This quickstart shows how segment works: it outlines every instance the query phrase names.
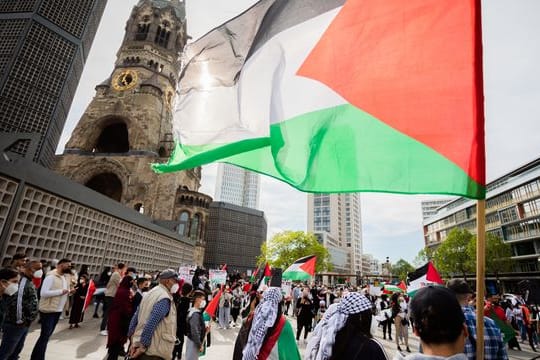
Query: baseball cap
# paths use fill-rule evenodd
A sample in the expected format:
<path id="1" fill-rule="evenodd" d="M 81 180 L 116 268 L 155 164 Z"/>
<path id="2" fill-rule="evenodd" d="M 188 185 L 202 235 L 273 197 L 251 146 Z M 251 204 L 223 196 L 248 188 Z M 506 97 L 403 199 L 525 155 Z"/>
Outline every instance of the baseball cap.
<path id="1" fill-rule="evenodd" d="M 454 293 L 459 294 L 473 294 L 474 292 L 470 287 L 465 280 L 461 279 L 452 279 L 447 282 L 447 283 L 446 287 L 454 292 Z"/>
<path id="2" fill-rule="evenodd" d="M 173 279 L 178 280 L 178 273 L 172 269 L 167 269 L 163 271 L 162 271 L 159 276 L 159 279 Z"/>

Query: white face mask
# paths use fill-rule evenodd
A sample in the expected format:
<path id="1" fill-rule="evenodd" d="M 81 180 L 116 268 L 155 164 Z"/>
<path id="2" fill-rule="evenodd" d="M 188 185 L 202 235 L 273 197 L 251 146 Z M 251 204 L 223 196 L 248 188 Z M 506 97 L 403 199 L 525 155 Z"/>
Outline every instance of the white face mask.
<path id="1" fill-rule="evenodd" d="M 18 290 L 18 284 L 12 283 L 10 283 L 6 288 L 4 291 L 5 294 L 9 296 L 11 296 L 15 294 Z"/>
<path id="2" fill-rule="evenodd" d="M 43 274 L 43 270 L 39 269 L 41 270 L 38 270 L 33 273 L 33 277 L 36 278 L 42 278 Z"/>
<path id="3" fill-rule="evenodd" d="M 200 303 L 199 308 L 201 309 L 205 307 L 206 305 L 206 300 L 202 300 Z"/>
<path id="4" fill-rule="evenodd" d="M 176 283 L 173 285 L 172 286 L 170 290 L 171 294 L 174 294 L 178 292 L 179 288 L 179 284 L 177 283 Z"/>

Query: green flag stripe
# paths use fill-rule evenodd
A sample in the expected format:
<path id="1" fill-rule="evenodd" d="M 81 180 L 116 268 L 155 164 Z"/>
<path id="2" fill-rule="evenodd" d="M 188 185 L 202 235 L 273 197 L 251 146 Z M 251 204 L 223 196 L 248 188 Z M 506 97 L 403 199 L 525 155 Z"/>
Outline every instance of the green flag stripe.
<path id="1" fill-rule="evenodd" d="M 475 182 L 459 167 L 436 151 L 396 130 L 363 111 L 349 104 L 345 104 L 308 113 L 271 126 L 270 138 L 253 139 L 231 144 L 200 147 L 184 147 L 184 152 L 196 154 L 191 157 L 176 156 L 168 165 L 159 165 L 156 170 L 165 172 L 185 169 L 219 160 L 233 164 L 277 178 L 300 190 L 310 192 L 357 192 L 361 191 L 418 194 L 446 194 L 464 196 L 472 198 L 484 198 L 486 188 Z M 466 144 L 470 139 L 463 139 Z"/>

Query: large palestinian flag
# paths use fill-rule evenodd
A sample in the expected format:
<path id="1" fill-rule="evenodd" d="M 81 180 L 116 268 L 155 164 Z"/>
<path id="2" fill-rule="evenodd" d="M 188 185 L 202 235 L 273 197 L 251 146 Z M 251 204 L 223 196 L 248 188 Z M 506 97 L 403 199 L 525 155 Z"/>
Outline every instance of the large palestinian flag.
<path id="1" fill-rule="evenodd" d="M 301 281 L 309 280 L 314 276 L 315 272 L 316 264 L 316 256 L 312 255 L 301 258 L 297 260 L 283 272 L 282 277 L 284 280 Z"/>
<path id="2" fill-rule="evenodd" d="M 430 285 L 444 285 L 444 282 L 440 276 L 438 272 L 434 266 L 431 261 L 423 266 L 408 274 L 409 285 L 407 289 L 407 294 L 410 296 L 414 296 L 417 291 L 423 287 Z"/>
<path id="3" fill-rule="evenodd" d="M 174 132 L 178 141 L 174 153 L 167 164 L 153 164 L 157 172 L 179 171 L 216 161 L 223 161 L 280 179 L 301 190 L 311 192 L 338 192 L 371 191 L 403 193 L 441 193 L 483 198 L 485 194 L 485 177 L 480 0 L 261 0 L 242 14 L 212 31 L 186 48 L 174 123 Z"/>

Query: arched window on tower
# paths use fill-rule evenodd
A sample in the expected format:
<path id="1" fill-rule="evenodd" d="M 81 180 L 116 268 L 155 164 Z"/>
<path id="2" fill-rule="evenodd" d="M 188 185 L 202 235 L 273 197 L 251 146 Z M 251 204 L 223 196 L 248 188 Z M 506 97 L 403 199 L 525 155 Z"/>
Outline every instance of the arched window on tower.
<path id="1" fill-rule="evenodd" d="M 85 186 L 98 192 L 104 195 L 117 201 L 121 201 L 122 193 L 123 188 L 122 183 L 119 178 L 114 173 L 105 173 L 97 174 L 85 183 Z"/>
<path id="2" fill-rule="evenodd" d="M 102 131 L 95 146 L 96 152 L 101 153 L 125 153 L 129 151 L 129 140 L 127 127 L 125 123 L 121 122 L 116 122 L 105 127 Z"/>
<path id="3" fill-rule="evenodd" d="M 146 41 L 150 26 L 150 23 L 139 23 L 137 27 L 137 31 L 135 34 L 135 40 L 138 41 Z"/>
<path id="4" fill-rule="evenodd" d="M 177 232 L 182 236 L 186 236 L 188 232 L 189 218 L 189 214 L 187 211 L 183 211 L 180 215 L 179 219 L 179 223 Z"/>
<path id="5" fill-rule="evenodd" d="M 189 237 L 194 240 L 196 240 L 198 237 L 199 230 L 200 216 L 199 214 L 196 214 L 193 218 L 190 229 L 190 233 Z"/>
<path id="6" fill-rule="evenodd" d="M 170 37 L 170 33 L 165 26 L 158 26 L 157 33 L 156 31 L 155 43 L 161 46 L 166 48 L 168 46 L 168 42 Z"/>

